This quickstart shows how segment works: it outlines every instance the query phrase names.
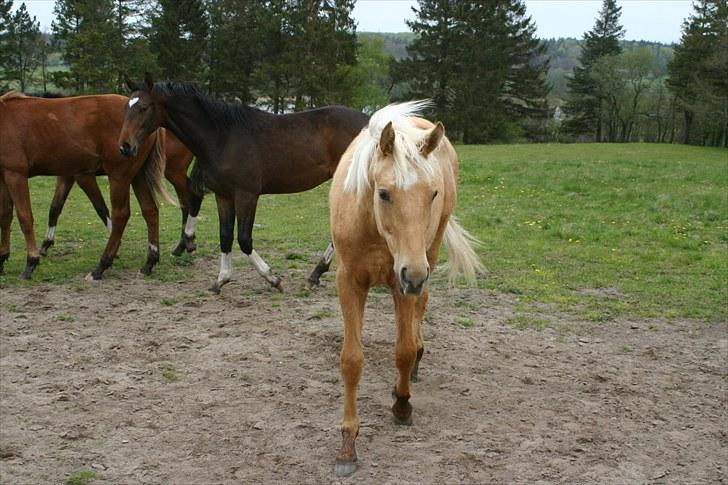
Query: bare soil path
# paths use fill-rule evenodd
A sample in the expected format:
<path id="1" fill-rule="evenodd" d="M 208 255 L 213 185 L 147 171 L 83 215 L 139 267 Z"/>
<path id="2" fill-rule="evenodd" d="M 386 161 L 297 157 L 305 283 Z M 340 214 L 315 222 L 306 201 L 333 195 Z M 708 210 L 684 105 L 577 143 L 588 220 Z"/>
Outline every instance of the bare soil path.
<path id="1" fill-rule="evenodd" d="M 413 393 L 414 426 L 398 427 L 390 420 L 390 392 L 396 375 L 393 360 L 394 327 L 391 299 L 383 292 L 370 293 L 365 324 L 365 367 L 359 398 L 362 426 L 358 442 L 360 468 L 351 478 L 340 480 L 333 475 L 333 460 L 338 447 L 342 401 L 338 365 L 342 326 L 331 275 L 324 288 L 312 293 L 304 290 L 305 272 L 291 269 L 285 275 L 287 293 L 280 295 L 269 290 L 251 268 L 236 268 L 236 280 L 215 297 L 204 290 L 214 275 L 215 262 L 201 258 L 192 265 L 187 281 L 164 283 L 117 272 L 97 286 L 76 280 L 64 286 L 36 284 L 30 288 L 0 288 L 0 484 L 64 483 L 75 470 L 95 470 L 97 483 L 124 484 L 303 483 L 620 483 L 728 483 L 728 327 L 725 322 L 619 320 L 605 323 L 577 322 L 554 314 L 555 325 L 540 331 L 514 328 L 508 321 L 514 304 L 506 297 L 480 290 L 434 288 L 425 326 L 426 351 Z"/>

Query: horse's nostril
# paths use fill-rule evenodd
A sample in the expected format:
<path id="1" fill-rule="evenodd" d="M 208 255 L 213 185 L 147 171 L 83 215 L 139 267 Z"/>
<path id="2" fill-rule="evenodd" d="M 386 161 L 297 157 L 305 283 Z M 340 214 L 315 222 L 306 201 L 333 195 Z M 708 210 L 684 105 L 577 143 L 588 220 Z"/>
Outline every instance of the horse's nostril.
<path id="1" fill-rule="evenodd" d="M 407 277 L 406 275 L 407 267 L 402 267 L 400 274 L 402 281 L 407 282 Z"/>

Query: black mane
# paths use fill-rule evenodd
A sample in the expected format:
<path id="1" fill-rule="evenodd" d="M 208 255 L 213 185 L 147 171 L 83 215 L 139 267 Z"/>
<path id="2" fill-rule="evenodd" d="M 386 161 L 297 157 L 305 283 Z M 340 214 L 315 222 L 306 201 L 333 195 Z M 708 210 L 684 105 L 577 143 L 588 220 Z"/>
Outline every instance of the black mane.
<path id="1" fill-rule="evenodd" d="M 49 92 L 45 91 L 47 92 L 31 92 L 25 93 L 25 95 L 30 97 L 49 98 L 53 99 L 60 98 L 64 98 L 67 96 L 65 95 L 60 93 L 54 92 Z"/>
<path id="2" fill-rule="evenodd" d="M 195 99 L 209 117 L 212 122 L 219 127 L 227 127 L 242 124 L 250 124 L 255 115 L 264 112 L 256 108 L 240 104 L 236 104 L 224 102 L 211 97 L 199 89 L 194 83 L 186 82 L 159 82 L 154 84 L 154 93 L 164 96 L 173 96 L 191 98 Z"/>

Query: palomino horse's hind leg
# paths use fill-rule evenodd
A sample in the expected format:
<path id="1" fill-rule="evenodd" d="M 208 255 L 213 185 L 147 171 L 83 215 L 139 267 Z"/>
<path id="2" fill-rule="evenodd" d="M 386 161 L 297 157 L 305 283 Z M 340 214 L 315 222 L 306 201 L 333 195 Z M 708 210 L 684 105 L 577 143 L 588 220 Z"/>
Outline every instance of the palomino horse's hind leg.
<path id="1" fill-rule="evenodd" d="M 424 353 L 424 343 L 422 335 L 422 324 L 425 311 L 429 296 L 429 290 L 425 288 L 421 296 L 417 301 L 415 313 L 416 338 L 417 346 L 417 351 L 415 363 L 411 373 L 410 379 L 412 383 L 420 381 L 418 374 L 420 362 Z"/>
<path id="2" fill-rule="evenodd" d="M 236 193 L 235 207 L 238 225 L 238 242 L 243 253 L 247 255 L 249 259 L 259 274 L 273 287 L 282 292 L 283 291 L 281 278 L 272 274 L 269 266 L 253 248 L 252 241 L 252 233 L 258 196 L 247 192 Z"/>
<path id="3" fill-rule="evenodd" d="M 357 413 L 357 390 L 362 371 L 364 359 L 362 348 L 362 328 L 365 302 L 368 290 L 356 282 L 354 276 L 343 268 L 339 268 L 337 272 L 336 281 L 340 304 L 344 321 L 344 335 L 340 359 L 340 369 L 344 387 L 344 410 L 341 428 L 342 438 L 342 446 L 336 457 L 335 468 L 336 475 L 341 477 L 351 475 L 356 469 L 357 457 L 355 443 L 356 438 L 359 432 L 359 421 Z"/>
<path id="4" fill-rule="evenodd" d="M 219 294 L 222 286 L 229 282 L 232 274 L 232 250 L 234 229 L 235 217 L 235 208 L 232 200 L 216 195 L 216 199 L 218 211 L 221 255 L 220 262 L 220 269 L 217 280 L 210 289 L 213 293 Z"/>
<path id="5" fill-rule="evenodd" d="M 414 369 L 418 351 L 417 339 L 416 316 L 418 312 L 418 304 L 421 297 L 414 298 L 410 296 L 401 295 L 397 289 L 393 289 L 392 294 L 394 298 L 397 330 L 395 349 L 395 360 L 399 375 L 398 381 L 393 390 L 393 397 L 395 401 L 392 407 L 393 416 L 396 424 L 405 425 L 412 425 L 412 407 L 409 402 L 410 396 L 410 383 L 411 375 Z"/>
<path id="6" fill-rule="evenodd" d="M 26 267 L 20 276 L 24 279 L 30 279 L 35 268 L 39 264 L 40 258 L 33 229 L 33 217 L 31 207 L 29 190 L 27 177 L 7 170 L 4 174 L 6 185 L 16 209 L 16 212 L 20 226 L 25 238 L 27 251 L 27 258 Z"/>
<path id="7" fill-rule="evenodd" d="M 12 200 L 3 180 L 1 172 L 0 174 L 0 274 L 3 274 L 4 270 L 4 263 L 8 260 L 10 251 L 10 233 L 13 207 Z"/>
<path id="8" fill-rule="evenodd" d="M 328 271 L 332 260 L 334 256 L 334 250 L 333 243 L 329 243 L 322 257 L 310 275 L 308 279 L 309 287 L 312 288 L 316 287 L 320 285 L 320 279 L 321 275 Z"/>
<path id="9" fill-rule="evenodd" d="M 151 189 L 143 173 L 138 173 L 133 180 L 132 184 L 136 197 L 139 202 L 142 214 L 147 226 L 148 234 L 148 255 L 145 263 L 140 271 L 145 275 L 149 275 L 160 258 L 159 251 L 159 211 Z"/>

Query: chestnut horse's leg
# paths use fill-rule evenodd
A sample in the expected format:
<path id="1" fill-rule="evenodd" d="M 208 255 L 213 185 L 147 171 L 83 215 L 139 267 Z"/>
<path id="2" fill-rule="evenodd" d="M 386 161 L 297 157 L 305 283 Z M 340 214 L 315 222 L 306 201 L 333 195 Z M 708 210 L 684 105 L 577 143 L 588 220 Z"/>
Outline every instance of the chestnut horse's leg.
<path id="1" fill-rule="evenodd" d="M 58 218 L 62 210 L 69 193 L 74 183 L 74 177 L 57 176 L 56 179 L 56 186 L 49 210 L 48 221 L 48 226 L 46 234 L 39 251 L 41 256 L 46 256 L 48 250 L 54 243 L 56 229 Z"/>
<path id="2" fill-rule="evenodd" d="M 0 274 L 3 274 L 5 261 L 9 258 L 10 248 L 10 234 L 12 218 L 13 205 L 12 200 L 3 180 L 2 174 L 0 173 L 0 252 Z"/>
<path id="3" fill-rule="evenodd" d="M 417 351 L 415 363 L 410 378 L 412 382 L 418 382 L 419 378 L 418 373 L 420 362 L 424 353 L 424 343 L 422 335 L 422 323 L 429 297 L 429 292 L 428 288 L 425 288 L 421 296 L 417 300 L 415 312 L 416 339 L 417 345 Z"/>
<path id="4" fill-rule="evenodd" d="M 309 287 L 312 288 L 319 286 L 320 282 L 320 276 L 329 270 L 330 265 L 335 253 L 333 243 L 330 243 L 324 252 L 322 257 L 310 275 L 308 279 Z"/>
<path id="5" fill-rule="evenodd" d="M 24 279 L 30 279 L 35 268 L 39 264 L 40 258 L 33 229 L 33 218 L 27 176 L 9 171 L 4 171 L 4 177 L 5 183 L 15 208 L 17 217 L 26 242 L 27 256 L 27 260 L 25 269 L 20 276 Z"/>
<path id="6" fill-rule="evenodd" d="M 357 388 L 362 372 L 364 358 L 362 348 L 362 331 L 364 310 L 368 289 L 357 282 L 352 274 L 340 267 L 336 276 L 336 281 L 344 323 L 344 336 L 340 358 L 340 369 L 344 387 L 344 411 L 341 429 L 342 437 L 342 447 L 336 457 L 335 472 L 337 476 L 347 476 L 355 471 L 357 458 L 355 443 L 359 430 L 359 421 L 357 413 Z"/>
<path id="7" fill-rule="evenodd" d="M 213 293 L 219 294 L 222 286 L 229 282 L 232 274 L 232 251 L 235 216 L 235 207 L 233 201 L 230 199 L 216 194 L 216 199 L 218 211 L 221 256 L 220 263 L 220 269 L 217 280 L 210 289 Z"/>
<path id="8" fill-rule="evenodd" d="M 235 208 L 238 225 L 238 242 L 241 249 L 247 256 L 259 274 L 273 287 L 282 292 L 283 291 L 281 279 L 271 273 L 269 266 L 253 248 L 252 239 L 252 233 L 257 205 L 258 195 L 249 192 L 239 191 L 235 197 Z"/>
<path id="9" fill-rule="evenodd" d="M 182 214 L 182 227 L 180 240 L 177 246 L 172 253 L 175 256 L 181 256 L 185 250 L 189 253 L 195 250 L 196 246 L 194 242 L 195 237 L 196 219 L 199 208 L 199 204 L 193 216 L 191 213 L 192 195 L 188 185 L 188 178 L 184 171 L 170 171 L 169 160 L 165 176 L 172 184 L 176 192 Z"/>
<path id="10" fill-rule="evenodd" d="M 120 246 L 122 236 L 130 215 L 129 194 L 129 181 L 124 177 L 116 177 L 110 176 L 110 195 L 112 210 L 112 229 L 104 251 L 97 266 L 86 278 L 93 280 L 100 280 L 105 270 L 111 266 Z"/>
<path id="11" fill-rule="evenodd" d="M 109 211 L 99 187 L 97 183 L 95 175 L 76 175 L 75 180 L 90 200 L 97 214 L 110 233 L 112 224 Z"/>
<path id="12" fill-rule="evenodd" d="M 149 185 L 143 172 L 139 172 L 134 178 L 132 182 L 132 186 L 137 199 L 139 203 L 142 214 L 147 226 L 148 236 L 148 254 L 146 262 L 140 271 L 146 275 L 151 274 L 153 268 L 159 260 L 159 210 L 151 188 Z"/>
<path id="13" fill-rule="evenodd" d="M 417 341 L 417 335 L 416 318 L 422 297 L 415 297 L 402 295 L 399 290 L 392 288 L 395 305 L 395 312 L 397 331 L 395 349 L 395 358 L 396 366 L 399 372 L 399 379 L 393 390 L 393 397 L 395 401 L 392 407 L 395 424 L 412 425 L 412 407 L 409 402 L 410 396 L 410 378 L 415 366 L 418 348 Z"/>

